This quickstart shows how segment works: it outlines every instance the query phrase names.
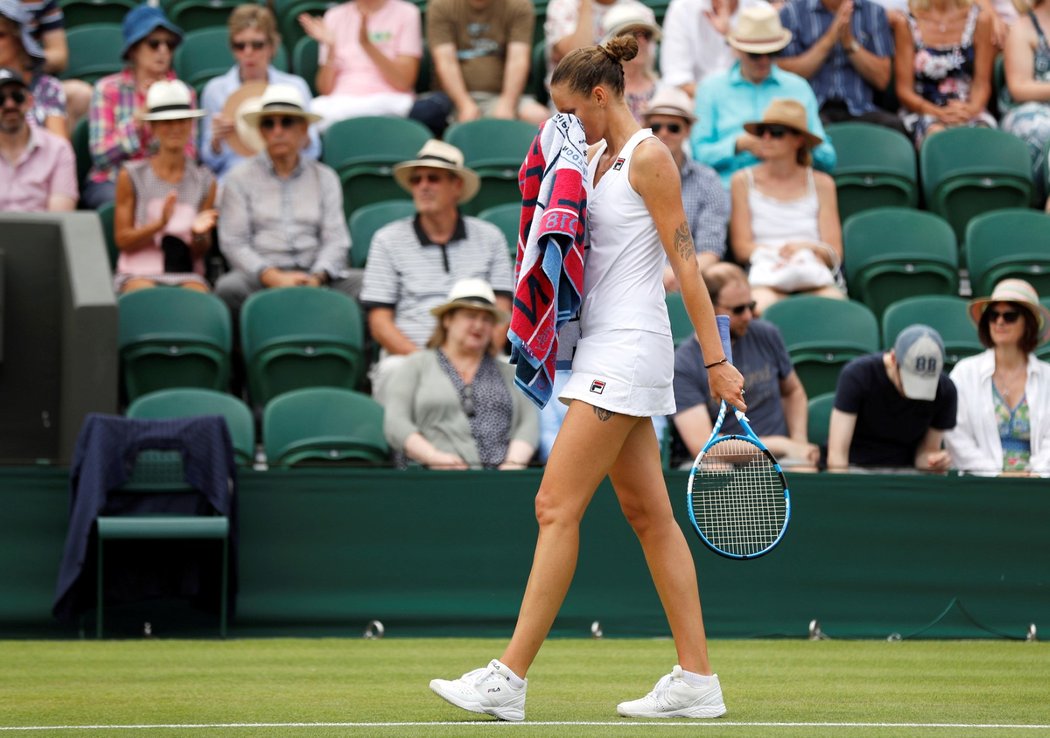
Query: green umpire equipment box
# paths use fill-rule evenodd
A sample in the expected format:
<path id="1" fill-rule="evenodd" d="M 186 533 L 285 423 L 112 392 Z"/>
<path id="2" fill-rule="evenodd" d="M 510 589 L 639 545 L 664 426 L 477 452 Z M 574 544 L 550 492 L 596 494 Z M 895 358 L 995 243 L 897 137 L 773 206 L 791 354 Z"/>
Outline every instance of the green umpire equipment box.
<path id="1" fill-rule="evenodd" d="M 90 412 L 115 412 L 117 408 L 117 313 L 106 247 L 97 215 L 93 211 L 55 214 L 0 213 L 0 425 L 0 463 L 69 463 L 83 416 Z"/>

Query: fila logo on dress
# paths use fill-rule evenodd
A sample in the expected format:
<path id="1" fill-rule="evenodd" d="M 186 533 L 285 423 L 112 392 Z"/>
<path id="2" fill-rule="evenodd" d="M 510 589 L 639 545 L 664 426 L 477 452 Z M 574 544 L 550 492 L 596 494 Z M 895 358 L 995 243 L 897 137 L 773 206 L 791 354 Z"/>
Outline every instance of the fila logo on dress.
<path id="1" fill-rule="evenodd" d="M 590 386 L 590 392 L 598 394 L 602 394 L 605 388 L 606 384 L 603 380 L 594 380 Z"/>

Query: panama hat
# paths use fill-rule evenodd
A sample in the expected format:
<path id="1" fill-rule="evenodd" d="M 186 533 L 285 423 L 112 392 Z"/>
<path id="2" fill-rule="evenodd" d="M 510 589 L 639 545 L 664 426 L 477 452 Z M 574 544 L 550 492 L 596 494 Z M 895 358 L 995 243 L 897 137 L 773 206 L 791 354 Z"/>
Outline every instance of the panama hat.
<path id="1" fill-rule="evenodd" d="M 126 58 L 130 50 L 157 28 L 164 28 L 177 36 L 181 40 L 184 34 L 181 28 L 169 20 L 162 9 L 148 4 L 142 4 L 130 10 L 124 17 L 122 23 L 122 32 L 124 44 L 121 54 L 121 58 Z"/>
<path id="2" fill-rule="evenodd" d="M 792 33 L 782 27 L 778 11 L 766 2 L 741 10 L 736 25 L 727 35 L 727 43 L 734 48 L 746 53 L 769 54 L 782 50 L 792 40 Z"/>
<path id="3" fill-rule="evenodd" d="M 431 309 L 431 313 L 439 318 L 449 311 L 460 308 L 465 308 L 488 311 L 495 316 L 497 320 L 506 321 L 509 317 L 506 312 L 497 307 L 494 291 L 487 281 L 479 278 L 468 278 L 457 281 L 452 287 L 446 302 Z"/>
<path id="4" fill-rule="evenodd" d="M 414 169 L 418 167 L 436 168 L 451 171 L 463 181 L 463 190 L 458 202 L 462 204 L 472 199 L 477 193 L 480 187 L 480 177 L 472 170 L 464 166 L 464 156 L 461 150 L 453 145 L 431 138 L 422 146 L 415 159 L 399 163 L 393 168 L 393 176 L 400 186 L 407 191 L 411 192 L 410 178 Z"/>
<path id="5" fill-rule="evenodd" d="M 207 115 L 205 111 L 193 108 L 190 90 L 186 84 L 177 79 L 159 81 L 152 84 L 147 91 L 146 106 L 147 113 L 142 116 L 142 121 L 159 121 L 197 118 Z"/>
<path id="6" fill-rule="evenodd" d="M 643 118 L 654 115 L 664 115 L 680 117 L 691 123 L 696 122 L 696 117 L 692 110 L 692 101 L 689 95 L 680 88 L 675 86 L 662 88 L 655 93 L 648 106 L 642 113 Z"/>
<path id="7" fill-rule="evenodd" d="M 822 143 L 823 139 L 813 134 L 808 130 L 806 110 L 802 104 L 796 100 L 785 98 L 779 98 L 773 100 L 764 112 L 762 120 L 747 122 L 743 127 L 746 131 L 754 135 L 758 135 L 759 126 L 766 125 L 780 125 L 790 128 L 804 137 L 807 147 L 812 148 Z"/>
<path id="8" fill-rule="evenodd" d="M 257 127 L 249 124 L 244 120 L 244 115 L 261 110 L 261 97 L 267 86 L 265 80 L 246 82 L 226 99 L 222 113 L 225 118 L 234 122 L 234 128 L 227 136 L 225 140 L 232 150 L 241 156 L 252 156 L 262 151 L 266 147 Z"/>
<path id="9" fill-rule="evenodd" d="M 990 297 L 976 298 L 969 303 L 969 313 L 972 321 L 979 325 L 984 312 L 989 305 L 998 302 L 1005 302 L 1012 303 L 1025 308 L 1033 315 L 1037 323 L 1038 345 L 1050 340 L 1050 311 L 1040 303 L 1038 294 L 1032 285 L 1026 281 L 1019 279 L 1012 278 L 1003 280 L 996 284 Z"/>
<path id="10" fill-rule="evenodd" d="M 601 23 L 603 35 L 603 41 L 608 41 L 616 36 L 628 34 L 636 30 L 644 30 L 651 33 L 654 41 L 659 41 L 661 33 L 660 27 L 657 23 L 653 10 L 640 2 L 630 0 L 626 2 L 619 2 L 612 6 L 604 15 Z"/>
<path id="11" fill-rule="evenodd" d="M 33 36 L 28 25 L 31 19 L 29 12 L 20 0 L 0 0 L 0 15 L 4 16 L 17 25 L 21 43 L 26 53 L 37 61 L 41 61 L 45 59 L 44 51 L 40 44 Z"/>
<path id="12" fill-rule="evenodd" d="M 295 116 L 303 118 L 310 124 L 321 120 L 321 116 L 306 110 L 305 103 L 298 89 L 294 85 L 277 83 L 268 85 L 259 99 L 259 109 L 242 113 L 241 117 L 248 125 L 258 126 L 260 120 L 265 116 L 277 114 Z"/>

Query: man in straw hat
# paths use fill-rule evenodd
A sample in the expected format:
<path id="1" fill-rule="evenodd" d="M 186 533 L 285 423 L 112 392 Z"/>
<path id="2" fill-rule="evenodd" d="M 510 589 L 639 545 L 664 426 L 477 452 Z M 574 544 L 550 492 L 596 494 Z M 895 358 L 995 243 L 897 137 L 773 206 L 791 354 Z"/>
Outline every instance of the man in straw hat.
<path id="1" fill-rule="evenodd" d="M 362 305 L 367 309 L 370 333 L 382 348 L 382 355 L 372 374 L 373 395 L 382 403 L 385 381 L 406 356 L 424 347 L 433 330 L 435 319 L 430 310 L 444 301 L 452 285 L 460 279 L 481 278 L 495 290 L 497 306 L 509 314 L 513 287 L 508 244 L 499 228 L 478 218 L 462 215 L 457 207 L 473 198 L 480 187 L 480 177 L 465 165 L 461 150 L 440 140 L 429 140 L 415 158 L 394 167 L 394 179 L 412 195 L 417 215 L 393 222 L 377 231 L 369 248 L 361 296 Z M 500 346 L 505 339 L 506 325 L 497 325 L 493 345 Z"/>
<path id="2" fill-rule="evenodd" d="M 245 122 L 257 128 L 265 145 L 264 150 L 236 167 L 227 178 L 223 192 L 222 213 L 219 223 L 220 247 L 232 270 L 220 278 L 214 290 L 235 313 L 252 293 L 265 288 L 291 286 L 330 286 L 353 297 L 359 292 L 360 280 L 349 274 L 346 267 L 350 244 L 338 175 L 328 165 L 303 157 L 302 150 L 308 139 L 308 127 L 320 117 L 307 111 L 302 96 L 293 85 L 275 84 L 267 87 L 261 98 L 259 110 L 244 115 Z"/>
<path id="3" fill-rule="evenodd" d="M 783 28 L 778 13 L 770 6 L 765 4 L 741 10 L 736 26 L 727 37 L 728 43 L 737 51 L 738 61 L 729 70 L 709 76 L 697 88 L 695 110 L 698 120 L 690 135 L 694 158 L 715 168 L 727 188 L 732 172 L 756 164 L 760 139 L 744 130 L 744 123 L 759 118 L 775 98 L 791 98 L 799 101 L 806 109 L 808 130 L 824 141 L 813 150 L 814 165 L 824 171 L 831 171 L 835 164 L 835 153 L 825 134 L 819 116 L 817 101 L 808 82 L 797 75 L 779 68 L 774 62 L 774 56 L 788 45 L 793 35 Z"/>

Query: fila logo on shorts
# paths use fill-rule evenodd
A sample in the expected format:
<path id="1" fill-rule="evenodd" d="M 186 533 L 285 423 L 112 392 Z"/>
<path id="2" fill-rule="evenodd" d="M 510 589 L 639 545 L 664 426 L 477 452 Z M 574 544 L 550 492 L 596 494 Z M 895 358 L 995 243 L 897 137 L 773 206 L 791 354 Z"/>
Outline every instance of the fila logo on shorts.
<path id="1" fill-rule="evenodd" d="M 593 380 L 590 386 L 590 392 L 598 394 L 602 394 L 605 388 L 606 384 L 603 380 Z"/>
<path id="2" fill-rule="evenodd" d="M 614 170 L 621 170 L 625 162 L 625 158 L 619 157 L 615 162 L 612 168 Z"/>

